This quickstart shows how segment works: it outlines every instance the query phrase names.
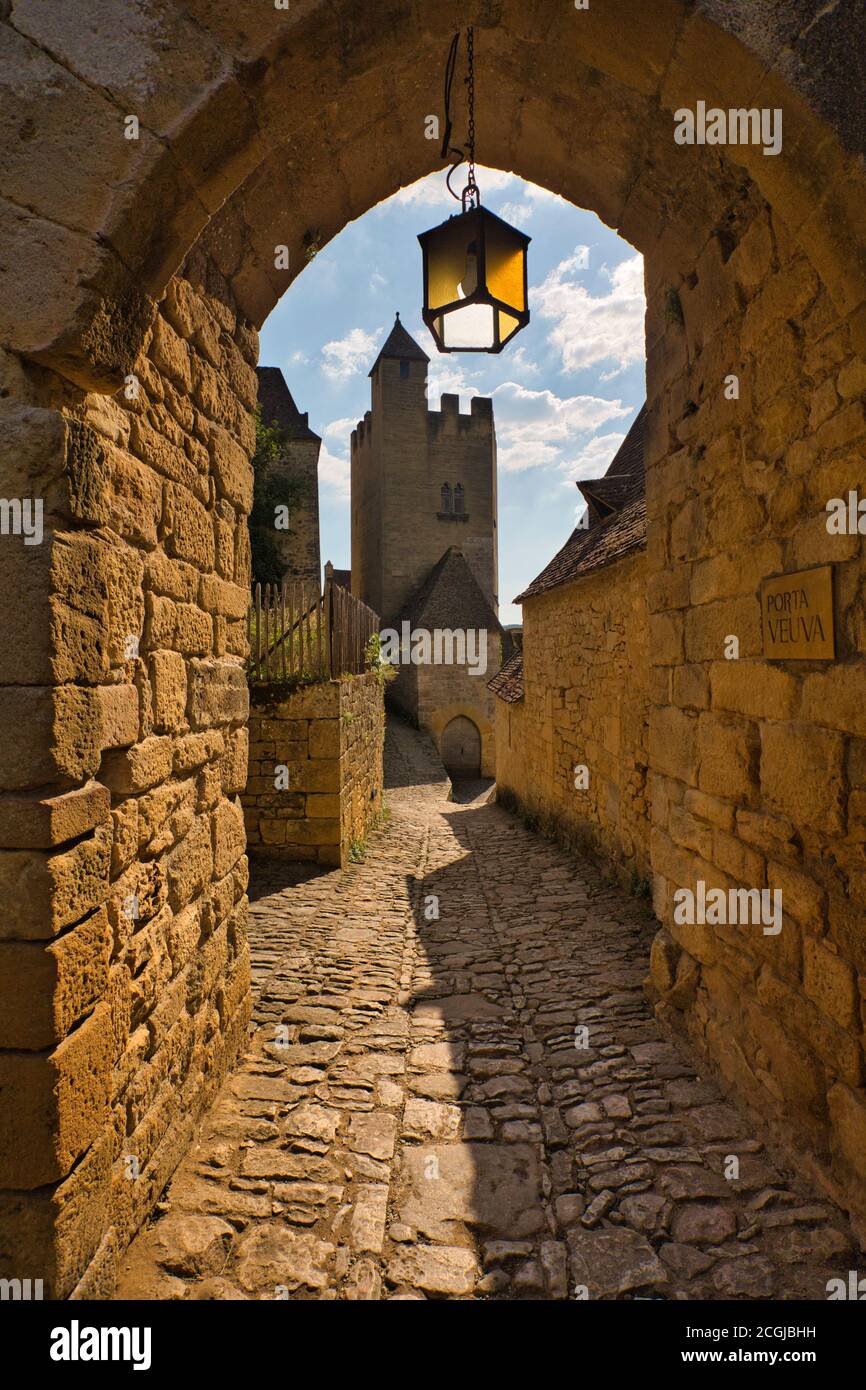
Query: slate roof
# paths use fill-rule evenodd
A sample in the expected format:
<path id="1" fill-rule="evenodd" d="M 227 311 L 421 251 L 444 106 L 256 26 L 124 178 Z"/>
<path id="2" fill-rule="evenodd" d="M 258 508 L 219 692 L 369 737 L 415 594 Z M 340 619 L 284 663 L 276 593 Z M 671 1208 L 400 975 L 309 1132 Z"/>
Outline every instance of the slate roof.
<path id="1" fill-rule="evenodd" d="M 398 311 L 394 325 L 388 337 L 382 347 L 368 375 L 372 376 L 382 358 L 397 359 L 418 360 L 426 362 L 430 360 L 428 356 L 402 325 Z"/>
<path id="2" fill-rule="evenodd" d="M 517 649 L 508 659 L 497 673 L 487 683 L 487 688 L 504 701 L 508 703 L 514 703 L 524 698 L 524 685 L 523 654 L 522 649 Z"/>
<path id="3" fill-rule="evenodd" d="M 461 550 L 452 546 L 440 558 L 407 607 L 405 615 L 415 627 L 430 631 L 434 629 L 483 629 L 501 634 L 502 628 L 490 603 L 483 593 Z"/>
<path id="4" fill-rule="evenodd" d="M 514 601 L 519 603 L 608 565 L 646 543 L 645 467 L 644 456 L 646 410 L 643 406 L 602 480 L 581 480 L 577 485 L 590 504 L 591 523 L 588 529 L 576 527 L 564 545 L 544 569 Z"/>
<path id="5" fill-rule="evenodd" d="M 339 586 L 351 592 L 351 569 L 333 569 L 331 577 L 334 584 Z"/>
<path id="6" fill-rule="evenodd" d="M 303 438 L 321 442 L 321 438 L 309 428 L 308 413 L 302 413 L 298 410 L 281 370 L 274 367 L 257 367 L 258 395 L 263 424 L 270 426 L 275 422 L 294 439 Z"/>

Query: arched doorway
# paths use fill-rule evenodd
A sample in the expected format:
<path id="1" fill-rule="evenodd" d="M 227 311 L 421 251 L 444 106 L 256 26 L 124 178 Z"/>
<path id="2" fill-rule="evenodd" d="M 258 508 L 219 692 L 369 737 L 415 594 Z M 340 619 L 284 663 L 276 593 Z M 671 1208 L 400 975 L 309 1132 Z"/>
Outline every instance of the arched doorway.
<path id="1" fill-rule="evenodd" d="M 443 732 L 441 747 L 442 761 L 450 777 L 457 778 L 480 778 L 481 760 L 481 735 L 473 721 L 462 715 L 451 720 Z"/>
<path id="2" fill-rule="evenodd" d="M 172 935 L 174 983 L 202 999 L 198 962 L 183 958 L 202 896 L 216 927 L 206 944 L 212 1002 L 198 1010 L 187 1093 L 207 1102 L 247 1032 L 249 967 L 244 932 L 243 834 L 230 799 L 244 786 L 246 691 L 237 663 L 244 647 L 257 330 L 297 273 L 348 221 L 440 164 L 425 122 L 439 104 L 442 58 L 457 23 L 479 25 L 479 149 L 486 159 L 596 212 L 646 256 L 648 549 L 654 703 L 649 743 L 657 910 L 707 971 L 687 1027 L 758 1107 L 796 1115 L 815 1153 L 833 1152 L 841 1184 L 863 1183 L 864 1098 L 854 988 L 862 908 L 827 865 L 844 865 L 863 886 L 847 824 L 854 824 L 862 759 L 862 556 L 854 535 L 837 548 L 822 516 L 827 499 L 860 485 L 866 340 L 862 135 L 855 89 L 840 93 L 836 53 L 862 47 L 858 7 L 829 6 L 804 30 L 799 0 L 782 0 L 754 21 L 742 6 L 615 0 L 582 12 L 557 0 L 405 6 L 306 0 L 284 10 L 247 0 L 222 8 L 206 0 L 142 1 L 143 23 L 102 42 L 51 7 L 18 7 L 1 25 L 24 73 L 19 96 L 36 134 L 10 168 L 0 217 L 13 254 L 0 269 L 4 420 L 15 435 L 3 495 L 44 493 L 52 523 L 43 546 L 4 550 L 2 676 L 8 726 L 31 734 L 8 742 L 2 789 L 27 798 L 27 827 L 3 821 L 4 847 L 29 854 L 51 897 L 33 939 L 74 930 L 94 969 L 70 1006 L 56 1006 L 47 969 L 38 1024 L 24 1017 L 3 1037 L 15 1132 L 37 1067 L 46 1100 L 31 1150 L 10 1144 L 0 1156 L 0 1187 L 29 1194 L 86 1172 L 106 1218 L 102 1230 L 83 1203 L 79 1234 L 29 1254 L 63 1294 L 114 1248 L 110 1143 L 118 1090 L 138 1068 L 142 994 L 130 998 L 125 903 L 141 895 L 156 918 L 187 914 Z M 840 589 L 841 665 L 806 673 L 764 663 L 755 597 L 763 577 L 838 560 L 847 566 Z M 673 892 L 707 869 L 791 885 L 786 929 L 729 980 L 712 936 L 673 922 Z M 208 809 L 185 813 L 182 843 L 166 847 L 170 903 L 162 910 L 157 857 L 138 861 L 135 835 L 108 813 L 194 771 L 207 788 Z M 771 158 L 760 145 L 678 144 L 674 115 L 696 104 L 785 110 L 785 148 Z M 141 1133 L 126 1136 L 162 1176 L 174 1160 L 158 1147 L 174 1121 L 170 1108 L 143 1117 L 130 1105 Z M 66 1112 L 69 1064 L 85 1057 L 92 1083 L 73 1124 Z M 119 1243 L 147 1212 L 150 1176 L 132 1213 L 119 1203 Z M 183 1033 L 173 1032 L 146 1065 L 173 1071 Z M 830 1023 L 800 992 L 802 942 L 812 996 L 830 1007 Z M 741 644 L 737 661 L 725 659 L 729 633 Z"/>

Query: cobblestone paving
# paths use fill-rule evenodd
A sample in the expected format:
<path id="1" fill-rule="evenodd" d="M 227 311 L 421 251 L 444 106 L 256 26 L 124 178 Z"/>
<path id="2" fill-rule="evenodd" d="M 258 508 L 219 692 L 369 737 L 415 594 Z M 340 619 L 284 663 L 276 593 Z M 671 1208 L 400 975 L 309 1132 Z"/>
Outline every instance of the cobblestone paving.
<path id="1" fill-rule="evenodd" d="M 401 724 L 390 725 L 387 744 L 388 825 L 374 837 L 365 863 L 309 879 L 276 867 L 255 877 L 251 922 L 256 1000 L 250 1052 L 226 1085 L 196 1147 L 177 1171 L 160 1214 L 130 1247 L 119 1283 L 119 1298 L 269 1299 L 490 1298 L 642 1298 L 761 1299 L 826 1298 L 826 1281 L 857 1265 L 845 1219 L 760 1144 L 746 1121 L 661 1033 L 641 993 L 653 927 L 644 907 L 486 801 L 486 790 L 449 803 L 441 769 L 424 740 Z M 730 1155 L 739 1160 L 739 1178 L 729 1179 Z"/>

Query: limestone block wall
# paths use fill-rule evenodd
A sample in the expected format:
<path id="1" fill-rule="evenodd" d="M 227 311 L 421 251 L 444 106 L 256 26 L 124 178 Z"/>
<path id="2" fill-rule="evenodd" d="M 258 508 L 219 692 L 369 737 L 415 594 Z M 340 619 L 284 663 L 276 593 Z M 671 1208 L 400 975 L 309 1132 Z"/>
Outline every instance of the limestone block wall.
<path id="1" fill-rule="evenodd" d="M 242 799 L 250 853 L 260 856 L 312 862 L 325 866 L 345 866 L 353 841 L 362 841 L 382 810 L 384 715 L 382 688 L 374 672 L 303 687 L 287 695 L 266 687 L 253 687 L 253 706 L 251 711 L 249 777 Z"/>
<path id="2" fill-rule="evenodd" d="M 760 205 L 744 205 L 730 220 L 730 233 L 711 236 L 687 280 L 667 281 L 660 257 L 649 263 L 648 597 L 650 616 L 652 855 L 656 911 L 665 924 L 652 956 L 659 1012 L 709 1053 L 737 1093 L 809 1151 L 813 1165 L 837 1198 L 862 1214 L 866 1208 L 866 1100 L 863 1047 L 866 1024 L 866 556 L 860 534 L 828 534 L 826 503 L 852 489 L 863 495 L 866 440 L 866 321 L 837 286 L 834 304 L 805 255 L 795 248 L 779 215 Z M 762 578 L 821 564 L 833 565 L 836 662 L 769 661 L 763 655 L 759 591 Z M 766 936 L 760 926 L 691 925 L 674 923 L 674 892 L 702 881 L 711 887 L 766 887 L 783 893 L 783 929 Z M 727 375 L 737 375 L 739 398 L 725 397 Z M 726 659 L 726 641 L 737 638 L 738 658 Z"/>
<path id="3" fill-rule="evenodd" d="M 242 664 L 249 567 L 246 516 L 250 506 L 256 340 L 211 264 L 193 255 L 171 284 L 124 385 L 114 396 L 87 394 L 48 371 L 5 354 L 2 361 L 3 495 L 41 499 L 45 518 L 41 545 L 5 536 L 0 551 L 4 600 L 0 610 L 0 704 L 5 732 L 0 749 L 0 1094 L 0 1276 L 43 1278 L 47 1297 L 98 1297 L 112 1286 L 116 1258 L 153 1206 L 247 1034 L 249 973 L 245 931 L 247 874 L 239 793 L 246 780 L 247 689 Z"/>
<path id="4" fill-rule="evenodd" d="M 523 606 L 524 700 L 512 704 L 496 699 L 496 778 L 499 791 L 516 799 L 520 806 L 616 866 L 624 878 L 649 875 L 649 822 L 647 785 L 649 668 L 646 610 L 646 556 L 641 550 L 598 572 L 525 601 Z M 575 766 L 587 768 L 587 787 L 575 787 Z"/>

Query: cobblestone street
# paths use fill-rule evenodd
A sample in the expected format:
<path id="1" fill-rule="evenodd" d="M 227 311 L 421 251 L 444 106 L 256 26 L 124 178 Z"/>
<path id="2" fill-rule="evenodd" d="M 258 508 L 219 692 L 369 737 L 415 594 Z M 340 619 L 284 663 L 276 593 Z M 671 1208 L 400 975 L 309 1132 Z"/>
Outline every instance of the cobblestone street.
<path id="1" fill-rule="evenodd" d="M 299 881 L 279 866 L 254 874 L 250 926 L 254 971 L 254 1031 L 245 1061 L 229 1079 L 194 1148 L 176 1173 L 157 1217 L 132 1244 L 122 1267 L 117 1298 L 275 1299 L 566 1298 L 583 1287 L 591 1298 L 826 1298 L 826 1283 L 857 1265 L 843 1217 L 768 1153 L 742 1117 L 661 1033 L 642 994 L 654 924 L 644 903 L 608 885 L 594 869 L 539 838 L 474 787 L 449 800 L 441 769 L 418 734 L 394 723 L 386 747 L 387 824 L 372 838 L 364 863 Z M 730 1154 L 739 1158 L 739 1177 L 727 1178 Z"/>

